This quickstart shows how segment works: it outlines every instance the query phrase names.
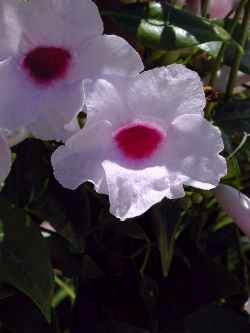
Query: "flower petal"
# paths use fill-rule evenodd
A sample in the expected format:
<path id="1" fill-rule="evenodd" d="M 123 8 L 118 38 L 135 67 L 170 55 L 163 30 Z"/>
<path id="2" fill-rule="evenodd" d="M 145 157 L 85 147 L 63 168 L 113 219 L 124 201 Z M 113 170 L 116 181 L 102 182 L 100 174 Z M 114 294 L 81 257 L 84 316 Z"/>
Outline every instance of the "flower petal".
<path id="1" fill-rule="evenodd" d="M 71 76 L 74 80 L 83 78 L 87 78 L 102 77 L 106 75 L 129 76 L 133 76 L 142 71 L 144 67 L 141 58 L 135 49 L 123 38 L 113 35 L 103 35 L 91 40 L 87 43 L 82 45 L 82 47 L 78 52 L 78 57 L 81 61 L 73 63 L 74 67 Z"/>
<path id="2" fill-rule="evenodd" d="M 244 305 L 244 309 L 249 315 L 250 313 L 250 299 L 249 297 L 247 301 Z"/>
<path id="3" fill-rule="evenodd" d="M 38 138 L 42 140 L 47 140 L 66 141 L 70 137 L 80 130 L 80 127 L 78 123 L 77 117 L 74 118 L 71 123 L 67 124 L 67 120 L 65 120 L 64 113 L 49 113 L 43 116 L 40 116 L 35 122 L 31 124 L 28 128 L 33 135 Z"/>
<path id="4" fill-rule="evenodd" d="M 26 80 L 21 76 L 16 64 L 10 60 L 8 60 L 0 63 L 0 123 L 0 127 L 8 129 L 13 130 L 19 127 L 23 127 L 31 122 L 36 119 L 38 113 L 37 106 L 37 102 L 39 105 L 39 100 L 40 100 L 38 91 L 32 88 L 30 82 Z"/>
<path id="5" fill-rule="evenodd" d="M 174 175 L 185 184 L 208 190 L 218 185 L 220 178 L 226 174 L 227 169 L 225 159 L 217 153 L 223 150 L 223 143 L 219 129 L 213 126 L 201 116 L 197 115 L 183 115 L 176 118 L 168 129 L 165 151 L 163 155 L 163 164 L 165 164 L 170 174 Z"/>
<path id="6" fill-rule="evenodd" d="M 101 193 L 107 193 L 104 170 L 103 169 L 101 163 L 106 152 L 110 147 L 111 130 L 109 122 L 101 122 L 89 128 L 85 128 L 77 133 L 67 141 L 65 146 L 60 147 L 52 154 L 52 166 L 53 164 L 55 178 L 65 187 L 73 190 L 83 183 L 87 181 L 94 183 L 96 190 Z"/>
<path id="7" fill-rule="evenodd" d="M 204 93 L 202 83 L 197 73 L 188 69 L 182 65 L 170 65 L 170 66 L 158 68 L 144 72 L 138 76 L 134 84 L 130 86 L 128 101 L 131 110 L 135 110 L 137 117 L 144 116 L 146 115 L 161 119 L 164 123 L 169 124 L 178 116 L 185 114 L 198 114 L 202 115 L 206 102 Z"/>
<path id="8" fill-rule="evenodd" d="M 128 107 L 126 99 L 126 93 L 131 82 L 129 78 L 120 79 L 116 77 L 111 80 L 104 79 L 100 79 L 93 81 L 85 82 L 85 89 L 86 107 L 87 117 L 88 121 L 96 122 L 100 120 L 107 120 L 118 126 L 127 122 L 132 119 L 133 113 L 131 113 Z"/>
<path id="9" fill-rule="evenodd" d="M 142 214 L 155 204 L 159 202 L 165 197 L 170 197 L 170 186 L 167 172 L 165 167 L 155 166 L 139 170 L 128 169 L 114 162 L 107 160 L 105 160 L 102 164 L 105 171 L 109 195 L 110 205 L 110 211 L 113 215 L 122 220 L 135 217 Z M 175 193 L 176 197 L 181 197 L 185 195 L 182 187 L 179 188 Z"/>
<path id="10" fill-rule="evenodd" d="M 219 0 L 221 1 L 215 0 L 211 0 L 209 6 L 209 12 L 212 18 L 213 17 L 218 17 L 223 18 L 227 16 L 233 8 L 235 4 L 234 2 L 236 1 L 232 0 Z"/>
<path id="11" fill-rule="evenodd" d="M 220 184 L 214 191 L 216 199 L 225 211 L 234 221 L 247 236 L 250 239 L 250 198 L 241 192 L 231 186 Z"/>
<path id="12" fill-rule="evenodd" d="M 19 129 L 12 131 L 10 131 L 6 129 L 1 129 L 0 131 L 6 140 L 10 148 L 18 144 L 28 138 L 29 134 L 30 134 L 26 128 L 19 128 Z"/>
<path id="13" fill-rule="evenodd" d="M 9 3 L 10 2 L 2 1 L 0 3 L 0 60 L 3 60 L 16 53 L 19 47 L 21 34 L 21 28 L 17 19 L 16 14 L 13 10 Z"/>
<path id="14" fill-rule="evenodd" d="M 34 85 L 32 81 L 27 80 L 25 74 L 20 71 L 14 58 L 13 59 L 0 63 L 0 101 L 0 127 L 12 130 L 20 127 L 24 127 L 36 121 L 41 116 L 49 115 L 50 121 L 55 115 L 55 120 L 61 117 L 57 114 L 63 115 L 62 116 L 65 121 L 65 124 L 71 121 L 76 114 L 82 110 L 84 99 L 84 93 L 81 81 L 70 85 L 60 84 L 53 86 L 48 89 Z"/>
<path id="15" fill-rule="evenodd" d="M 29 40 L 33 44 L 43 44 L 41 45 L 52 43 L 61 44 L 69 46 L 79 45 L 84 40 L 97 36 L 103 32 L 103 24 L 97 8 L 93 1 L 87 0 L 76 0 L 72 1 L 68 0 L 45 0 L 41 1 L 37 0 L 33 0 L 29 2 L 10 0 L 3 6 L 10 8 L 15 14 L 18 20 L 25 38 Z"/>

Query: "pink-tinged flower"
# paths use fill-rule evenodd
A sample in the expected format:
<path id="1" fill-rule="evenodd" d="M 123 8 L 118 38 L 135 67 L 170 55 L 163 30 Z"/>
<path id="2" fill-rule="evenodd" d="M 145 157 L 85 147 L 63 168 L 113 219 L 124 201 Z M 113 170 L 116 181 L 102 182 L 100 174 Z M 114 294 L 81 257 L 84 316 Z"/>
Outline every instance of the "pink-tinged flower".
<path id="1" fill-rule="evenodd" d="M 220 184 L 214 191 L 216 199 L 224 210 L 234 221 L 247 236 L 250 239 L 250 198 L 245 195 L 241 192 L 231 186 Z"/>
<path id="2" fill-rule="evenodd" d="M 209 6 L 208 10 L 211 17 L 225 17 L 232 10 L 234 5 L 236 1 L 234 0 L 210 0 L 209 2 Z M 187 0 L 185 1 L 187 9 L 189 9 L 193 14 L 197 15 L 201 15 L 202 0 Z"/>
<path id="3" fill-rule="evenodd" d="M 103 24 L 96 6 L 91 0 L 33 0 L 28 2 L 13 0 L 1 0 L 0 5 L 0 123 L 1 128 L 14 129 L 30 125 L 32 130 L 43 138 L 51 138 L 51 125 L 54 121 L 55 138 L 61 137 L 60 130 L 82 109 L 84 100 L 83 79 L 101 77 L 105 75 L 134 75 L 140 72 L 143 68 L 141 60 L 136 51 L 124 40 L 118 36 L 108 35 L 103 35 Z M 48 130 L 46 124 L 50 127 Z"/>
<path id="4" fill-rule="evenodd" d="M 112 82 L 100 79 L 86 89 L 87 112 L 87 123 L 85 127 L 55 151 L 52 157 L 55 177 L 66 188 L 74 189 L 84 182 L 89 181 L 93 183 L 97 191 L 109 195 L 111 213 L 122 220 L 140 215 L 165 197 L 172 199 L 185 196 L 183 184 L 209 190 L 217 185 L 220 179 L 226 172 L 226 162 L 218 153 L 223 150 L 223 144 L 219 130 L 211 125 L 203 116 L 203 109 L 205 105 L 205 99 L 201 82 L 197 74 L 181 65 L 172 65 L 147 71 L 129 80 L 120 80 L 116 79 Z"/>
<path id="5" fill-rule="evenodd" d="M 244 310 L 249 314 L 250 314 L 250 297 L 244 305 Z"/>
<path id="6" fill-rule="evenodd" d="M 223 18 L 227 16 L 233 8 L 234 4 L 235 4 L 235 0 L 210 0 L 209 11 L 211 17 L 219 17 Z"/>
<path id="7" fill-rule="evenodd" d="M 186 5 L 189 10 L 194 14 L 197 15 L 201 15 L 201 0 L 186 0 Z"/>
<path id="8" fill-rule="evenodd" d="M 7 141 L 4 134 L 0 130 L 0 188 L 1 188 L 4 181 L 7 177 L 10 171 L 11 167 L 11 153 L 8 142 Z"/>

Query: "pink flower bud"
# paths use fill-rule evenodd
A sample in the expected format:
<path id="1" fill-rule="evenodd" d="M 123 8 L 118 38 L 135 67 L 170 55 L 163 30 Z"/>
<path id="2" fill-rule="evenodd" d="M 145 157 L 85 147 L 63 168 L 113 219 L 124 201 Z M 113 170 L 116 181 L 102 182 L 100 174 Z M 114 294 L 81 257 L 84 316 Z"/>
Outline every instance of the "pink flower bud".
<path id="1" fill-rule="evenodd" d="M 225 17 L 232 9 L 234 5 L 235 0 L 211 0 L 210 2 L 210 6 L 209 10 L 211 17 Z"/>
<path id="2" fill-rule="evenodd" d="M 186 5 L 189 10 L 194 14 L 199 15 L 201 14 L 201 0 L 186 0 Z"/>
<path id="3" fill-rule="evenodd" d="M 250 198 L 241 192 L 231 186 L 220 184 L 214 191 L 217 200 L 221 206 L 225 211 L 234 221 L 246 235 L 250 239 Z"/>
<path id="4" fill-rule="evenodd" d="M 244 305 L 244 310 L 249 314 L 250 314 L 250 297 Z"/>

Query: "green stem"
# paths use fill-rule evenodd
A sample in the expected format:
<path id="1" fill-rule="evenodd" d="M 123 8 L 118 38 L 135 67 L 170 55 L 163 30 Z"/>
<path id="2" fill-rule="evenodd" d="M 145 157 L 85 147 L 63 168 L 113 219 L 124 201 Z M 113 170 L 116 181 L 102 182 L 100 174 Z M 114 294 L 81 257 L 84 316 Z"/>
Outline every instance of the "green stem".
<path id="1" fill-rule="evenodd" d="M 227 100 L 233 95 L 233 91 L 237 77 L 238 72 L 242 55 L 242 51 L 238 48 L 235 52 L 235 59 L 233 65 L 231 69 L 227 87 L 225 96 L 225 100 Z M 239 45 L 244 49 L 247 40 L 249 24 L 250 22 L 250 0 L 248 0 L 248 1 L 245 7 L 245 10 L 242 24 L 241 29 L 239 41 Z"/>
<path id="2" fill-rule="evenodd" d="M 225 49 L 226 49 L 227 44 L 228 43 L 224 42 L 223 43 L 216 58 L 214 67 L 209 80 L 209 86 L 213 87 L 217 76 L 217 71 L 218 71 L 221 64 Z M 234 32 L 237 26 L 238 21 L 240 17 L 240 15 L 247 1 L 248 0 L 241 0 L 241 1 L 237 7 L 233 20 L 232 24 L 229 29 L 228 31 L 231 36 Z"/>
<path id="3" fill-rule="evenodd" d="M 65 291 L 65 292 L 70 298 L 72 302 L 75 301 L 76 295 L 74 289 L 66 283 L 60 278 L 56 275 L 55 276 L 55 282 L 59 287 Z"/>
<path id="4" fill-rule="evenodd" d="M 203 0 L 202 3 L 202 16 L 205 17 L 207 16 L 209 5 L 210 0 Z"/>
<path id="5" fill-rule="evenodd" d="M 244 132 L 244 134 L 243 138 L 240 143 L 236 148 L 227 158 L 228 162 L 231 159 L 243 148 L 247 141 L 250 136 L 250 134 Z"/>

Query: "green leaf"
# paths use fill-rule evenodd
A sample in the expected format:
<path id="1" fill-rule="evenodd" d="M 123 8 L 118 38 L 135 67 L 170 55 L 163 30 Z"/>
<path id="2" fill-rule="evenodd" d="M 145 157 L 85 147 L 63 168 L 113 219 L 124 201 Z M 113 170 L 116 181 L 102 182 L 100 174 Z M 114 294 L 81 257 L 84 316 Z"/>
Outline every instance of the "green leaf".
<path id="1" fill-rule="evenodd" d="M 212 333 L 210 332 L 219 333 L 223 332 L 232 333 L 245 333 L 249 332 L 250 328 L 248 317 L 240 314 L 226 306 L 220 306 L 215 304 L 211 304 L 200 309 L 196 312 L 189 316 L 185 321 L 185 328 L 187 332 L 198 333 L 202 332 L 205 333 Z"/>
<path id="2" fill-rule="evenodd" d="M 39 199 L 47 189 L 48 181 L 48 177 L 51 167 L 49 163 L 49 159 L 47 149 L 44 143 L 41 141 L 33 139 L 28 139 L 14 147 L 16 158 L 12 166 L 10 174 L 5 183 L 5 185 L 1 194 L 10 202 L 20 207 L 26 207 L 35 201 L 39 200 Z"/>
<path id="3" fill-rule="evenodd" d="M 250 74 L 250 39 L 248 39 L 245 46 L 243 56 L 242 54 L 240 65 L 240 70 L 245 73 L 248 74 Z M 235 57 L 235 47 L 233 46 L 227 48 L 225 53 L 224 62 L 225 64 L 230 66 L 233 64 Z"/>
<path id="4" fill-rule="evenodd" d="M 248 38 L 245 45 L 241 59 L 240 66 L 240 70 L 246 74 L 250 74 L 250 30 L 249 28 L 248 34 Z M 224 56 L 224 63 L 229 66 L 230 66 L 234 63 L 236 48 L 236 46 L 232 45 L 226 49 Z M 235 31 L 233 35 L 234 40 L 239 40 L 241 26 L 240 22 L 237 26 Z M 229 29 L 232 23 L 232 19 L 225 19 L 223 25 L 226 31 L 227 30 Z"/>
<path id="5" fill-rule="evenodd" d="M 120 234 L 128 237 L 131 238 L 144 241 L 149 241 L 148 237 L 142 227 L 134 221 L 129 221 L 123 224 L 115 224 L 113 227 L 113 228 L 117 234 Z"/>
<path id="6" fill-rule="evenodd" d="M 0 217 L 3 222 L 5 234 L 0 249 L 0 270 L 1 272 L 0 281 L 10 285 L 27 295 L 38 307 L 49 323 L 51 319 L 51 300 L 53 293 L 54 282 L 52 269 L 45 240 L 42 237 L 38 226 L 30 220 L 23 210 L 15 208 L 1 199 L 0 204 Z"/>
<path id="7" fill-rule="evenodd" d="M 148 5 L 132 7 L 130 9 L 120 10 L 117 12 L 112 12 L 106 13 L 113 16 L 113 17 L 122 28 L 134 37 L 143 45 L 152 48 L 172 50 L 194 47 L 200 44 L 214 41 L 227 42 L 231 40 L 231 36 L 221 27 L 215 23 L 211 22 L 207 19 L 195 16 L 185 11 L 177 9 L 167 4 L 163 5 L 157 2 L 150 2 Z"/>
<path id="8" fill-rule="evenodd" d="M 11 296 L 0 302 L 0 321 L 7 330 L 8 327 L 8 330 L 3 332 L 9 332 L 13 333 L 17 332 L 20 333 L 53 333 L 57 332 L 55 323 L 53 321 L 50 325 L 42 315 L 38 308 L 32 302 L 31 300 L 22 293 L 15 290 L 15 294 Z M 0 330 L 2 333 L 2 326 Z"/>
<path id="9" fill-rule="evenodd" d="M 206 43 L 199 45 L 199 48 L 207 53 L 214 58 L 216 58 L 218 54 L 222 44 L 221 42 L 210 42 Z"/>
<path id="10" fill-rule="evenodd" d="M 160 203 L 152 208 L 152 217 L 153 217 L 152 221 L 154 229 L 155 234 L 157 239 L 159 251 L 160 251 L 162 271 L 165 278 L 168 275 L 174 254 L 175 238 L 176 233 L 180 216 L 180 210 L 178 206 L 176 201 L 170 201 L 165 199 Z"/>
<path id="11" fill-rule="evenodd" d="M 215 117 L 216 124 L 226 132 L 230 134 L 236 132 L 245 132 L 250 133 L 250 99 L 245 100 L 234 100 L 229 102 L 225 104 L 217 110 Z"/>
<path id="12" fill-rule="evenodd" d="M 228 168 L 228 170 L 227 174 L 224 178 L 224 180 L 227 179 L 235 178 L 239 178 L 241 173 L 240 168 L 239 162 L 238 162 L 237 158 L 233 157 L 234 158 L 229 159 L 227 164 Z"/>

